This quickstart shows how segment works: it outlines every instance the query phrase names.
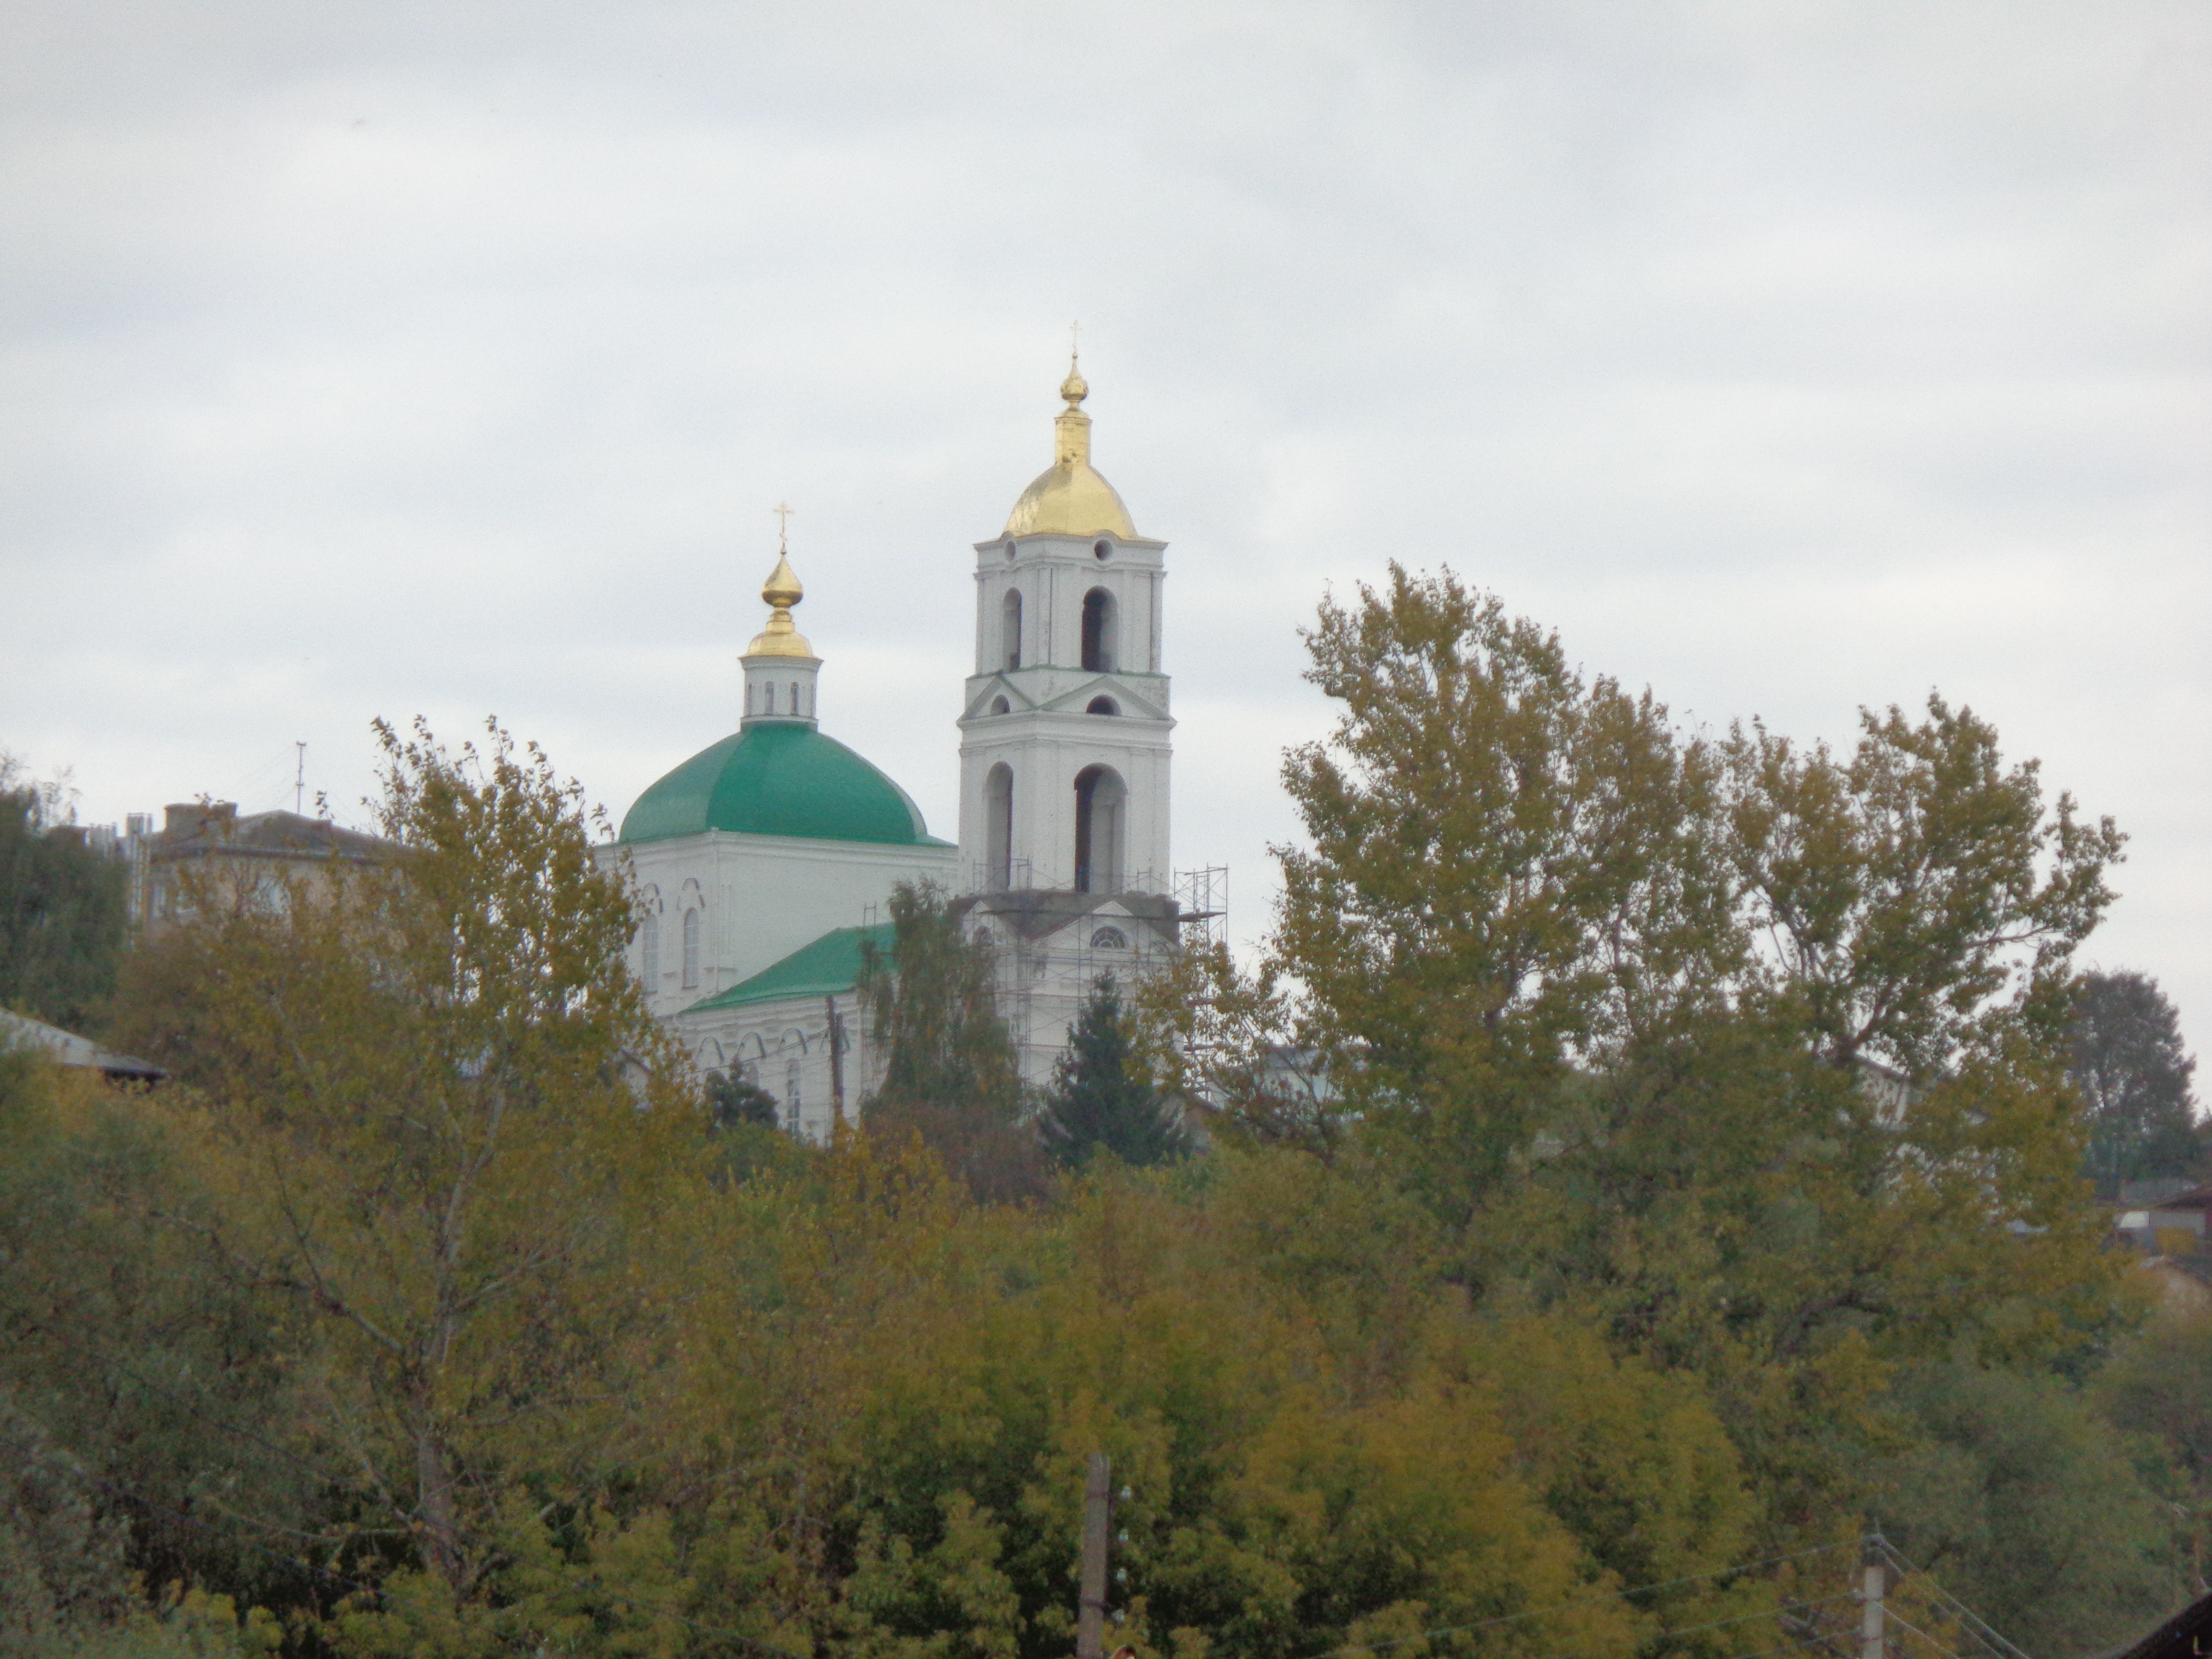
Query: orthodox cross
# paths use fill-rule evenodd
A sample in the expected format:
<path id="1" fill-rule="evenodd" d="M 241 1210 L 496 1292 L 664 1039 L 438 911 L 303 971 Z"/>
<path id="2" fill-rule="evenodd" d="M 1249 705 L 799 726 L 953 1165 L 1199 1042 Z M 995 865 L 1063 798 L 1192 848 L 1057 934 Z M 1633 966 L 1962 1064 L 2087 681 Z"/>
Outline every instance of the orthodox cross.
<path id="1" fill-rule="evenodd" d="M 787 553 L 787 520 L 796 511 L 785 503 L 781 503 L 774 511 L 779 518 L 779 554 Z"/>

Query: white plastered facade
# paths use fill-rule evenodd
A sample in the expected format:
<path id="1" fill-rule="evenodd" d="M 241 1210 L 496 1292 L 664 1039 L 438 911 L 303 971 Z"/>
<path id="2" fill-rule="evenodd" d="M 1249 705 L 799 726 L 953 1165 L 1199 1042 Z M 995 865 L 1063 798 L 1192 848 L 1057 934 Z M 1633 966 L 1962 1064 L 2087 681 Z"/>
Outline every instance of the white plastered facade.
<path id="1" fill-rule="evenodd" d="M 830 931 L 883 921 L 892 890 L 898 883 L 931 881 L 950 892 L 957 889 L 957 849 L 945 845 L 893 845 L 711 831 L 627 846 L 646 922 L 631 945 L 631 959 L 654 1016 L 671 1021 L 696 1003 L 736 986 Z M 696 971 L 686 982 L 684 945 L 687 928 L 696 929 L 701 946 Z"/>
<path id="2" fill-rule="evenodd" d="M 1127 986 L 1171 957 L 1180 941 L 1170 864 L 1171 684 L 1164 669 L 1165 543 L 1132 536 L 1042 534 L 1006 535 L 976 544 L 976 653 L 961 719 L 960 857 L 970 934 L 988 935 L 998 954 L 1000 1000 L 1026 1084 L 1047 1087 L 1083 1004 L 1103 974 Z"/>

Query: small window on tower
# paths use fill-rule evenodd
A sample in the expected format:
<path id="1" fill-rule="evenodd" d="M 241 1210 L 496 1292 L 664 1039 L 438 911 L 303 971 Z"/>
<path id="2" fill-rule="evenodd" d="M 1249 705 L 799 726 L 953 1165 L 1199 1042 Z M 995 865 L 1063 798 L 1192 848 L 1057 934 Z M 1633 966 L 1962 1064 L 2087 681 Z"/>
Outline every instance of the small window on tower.
<path id="1" fill-rule="evenodd" d="M 1010 713 L 1010 704 L 1007 698 L 1002 696 L 994 698 L 990 707 L 989 713 L 994 715 L 1003 715 Z"/>
<path id="2" fill-rule="evenodd" d="M 750 717 L 754 712 L 755 688 L 749 683 L 746 687 L 744 712 L 747 717 Z"/>
<path id="3" fill-rule="evenodd" d="M 1095 559 L 1104 561 L 1110 556 L 1112 550 L 1111 544 L 1108 540 L 1101 539 L 1095 544 L 1093 550 Z"/>
<path id="4" fill-rule="evenodd" d="M 683 921 L 682 963 L 682 987 L 687 989 L 697 988 L 699 982 L 701 945 L 701 911 L 695 908 L 685 911 Z"/>
<path id="5" fill-rule="evenodd" d="M 1130 946 L 1127 936 L 1118 928 L 1108 927 L 1097 929 L 1093 934 L 1091 940 L 1091 948 L 1097 950 L 1127 950 Z"/>
<path id="6" fill-rule="evenodd" d="M 774 686 L 772 683 L 767 683 L 763 688 L 764 700 L 763 711 L 763 714 L 773 715 L 775 711 L 775 704 Z"/>
<path id="7" fill-rule="evenodd" d="M 1119 707 L 1110 696 L 1101 696 L 1091 700 L 1086 708 L 1086 714 L 1098 715 L 1115 716 L 1120 714 Z"/>
<path id="8" fill-rule="evenodd" d="M 798 683 L 792 683 L 789 687 L 789 711 L 793 715 L 800 714 L 803 711 L 800 706 L 799 690 Z"/>
<path id="9" fill-rule="evenodd" d="M 1115 604 L 1112 595 L 1103 588 L 1093 588 L 1084 597 L 1081 628 L 1081 667 L 1087 672 L 1107 672 L 1113 671 L 1115 653 Z"/>

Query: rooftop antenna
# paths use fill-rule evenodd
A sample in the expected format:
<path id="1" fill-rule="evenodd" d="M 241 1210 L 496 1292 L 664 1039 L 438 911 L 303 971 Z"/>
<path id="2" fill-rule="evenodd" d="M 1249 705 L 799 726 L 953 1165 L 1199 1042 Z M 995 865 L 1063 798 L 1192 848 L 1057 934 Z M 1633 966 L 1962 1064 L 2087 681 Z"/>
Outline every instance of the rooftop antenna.
<path id="1" fill-rule="evenodd" d="M 304 740 L 295 740 L 296 760 L 295 780 L 295 816 L 303 813 L 304 779 L 304 756 L 307 744 Z"/>

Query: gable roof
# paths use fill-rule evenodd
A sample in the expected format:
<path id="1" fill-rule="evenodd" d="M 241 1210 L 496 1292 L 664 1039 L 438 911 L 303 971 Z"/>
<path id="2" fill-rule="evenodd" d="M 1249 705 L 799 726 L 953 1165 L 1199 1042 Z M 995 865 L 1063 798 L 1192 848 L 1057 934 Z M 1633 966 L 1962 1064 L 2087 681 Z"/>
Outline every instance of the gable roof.
<path id="1" fill-rule="evenodd" d="M 894 927 L 888 922 L 869 927 L 848 927 L 830 932 L 737 985 L 690 1006 L 687 1012 L 803 998 L 823 997 L 853 990 L 861 970 L 864 945 L 871 945 L 887 956 L 891 947 Z"/>
<path id="2" fill-rule="evenodd" d="M 0 1009 L 0 1048 L 13 1047 L 44 1051 L 54 1063 L 64 1066 L 98 1069 L 109 1078 L 157 1082 L 168 1076 L 163 1067 L 110 1050 L 85 1037 L 27 1016 Z"/>

